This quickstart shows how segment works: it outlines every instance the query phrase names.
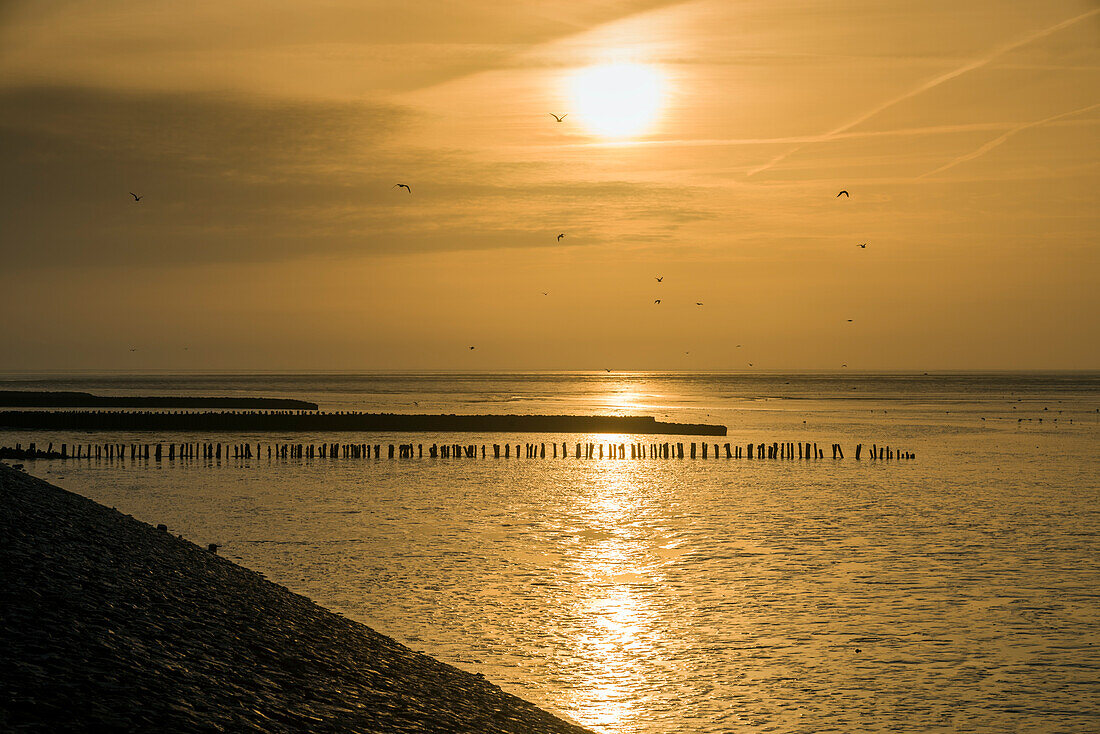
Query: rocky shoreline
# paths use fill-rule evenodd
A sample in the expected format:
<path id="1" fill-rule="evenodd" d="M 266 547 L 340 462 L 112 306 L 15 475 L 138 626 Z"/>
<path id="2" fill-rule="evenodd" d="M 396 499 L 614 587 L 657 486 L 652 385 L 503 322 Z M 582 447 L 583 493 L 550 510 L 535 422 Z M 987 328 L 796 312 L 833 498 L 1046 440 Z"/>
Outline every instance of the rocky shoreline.
<path id="1" fill-rule="evenodd" d="M 312 601 L 185 540 L 0 463 L 0 730 L 22 732 L 83 731 L 447 732 L 582 734 L 586 730 L 565 722 L 475 675 L 420 654 L 369 628 L 321 608 Z"/>

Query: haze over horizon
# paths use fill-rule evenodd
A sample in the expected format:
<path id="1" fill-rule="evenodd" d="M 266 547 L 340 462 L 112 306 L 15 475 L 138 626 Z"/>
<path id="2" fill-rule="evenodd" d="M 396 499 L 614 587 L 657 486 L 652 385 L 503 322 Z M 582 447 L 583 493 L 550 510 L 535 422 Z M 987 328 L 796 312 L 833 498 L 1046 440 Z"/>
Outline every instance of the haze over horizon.
<path id="1" fill-rule="evenodd" d="M 532 369 L 789 370 L 1100 369 L 1100 146 L 1100 6 L 1095 2 L 786 2 L 658 1 L 389 3 L 340 0 L 317 3 L 18 0 L 0 6 L 0 370 L 527 370 Z"/>

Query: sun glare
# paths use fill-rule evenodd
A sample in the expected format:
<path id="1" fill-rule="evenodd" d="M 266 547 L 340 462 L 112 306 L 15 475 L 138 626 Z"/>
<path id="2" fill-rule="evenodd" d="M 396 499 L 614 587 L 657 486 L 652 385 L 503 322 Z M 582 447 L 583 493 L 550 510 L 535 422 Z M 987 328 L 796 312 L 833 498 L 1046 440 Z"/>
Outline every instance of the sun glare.
<path id="1" fill-rule="evenodd" d="M 579 121 L 594 133 L 607 137 L 625 137 L 643 132 L 654 122 L 660 110 L 663 92 L 662 76 L 654 67 L 635 63 L 615 63 L 581 69 L 572 77 L 570 87 L 575 113 Z"/>

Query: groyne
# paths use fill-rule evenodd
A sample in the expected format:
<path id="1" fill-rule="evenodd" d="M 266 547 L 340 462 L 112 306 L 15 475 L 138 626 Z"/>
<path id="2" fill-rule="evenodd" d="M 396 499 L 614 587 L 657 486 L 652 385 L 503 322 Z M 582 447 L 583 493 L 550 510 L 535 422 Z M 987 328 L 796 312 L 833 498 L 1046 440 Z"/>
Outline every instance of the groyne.
<path id="1" fill-rule="evenodd" d="M 37 442 L 0 448 L 0 459 L 57 460 L 168 461 L 198 459 L 219 461 L 225 459 L 262 459 L 266 455 L 267 460 L 308 459 L 331 460 L 342 459 L 508 459 L 521 457 L 521 446 L 524 459 L 575 459 L 594 460 L 692 459 L 825 460 L 824 443 L 781 442 L 737 444 L 666 442 L 594 443 L 538 442 L 494 444 L 422 443 L 380 444 L 358 443 L 191 443 L 98 443 L 70 444 L 49 442 L 44 450 Z M 859 443 L 854 445 L 854 460 L 860 460 L 863 455 L 872 460 L 915 459 L 916 453 L 895 446 Z M 834 443 L 830 445 L 831 460 L 843 460 L 845 456 L 842 444 Z"/>
<path id="2" fill-rule="evenodd" d="M 72 731 L 459 732 L 502 734 L 585 734 L 586 730 L 561 720 L 483 679 L 410 649 L 372 629 L 325 610 L 305 598 L 184 539 L 0 464 L 0 563 L 4 564 L 0 593 L 0 730 L 26 732 Z"/>
<path id="3" fill-rule="evenodd" d="M 90 393 L 69 391 L 14 391 L 0 390 L 0 407 L 63 408 L 148 408 L 226 410 L 230 409 L 253 410 L 302 410 L 317 411 L 317 403 L 293 399 L 273 398 L 168 396 L 101 396 Z"/>
<path id="4" fill-rule="evenodd" d="M 690 435 L 725 436 L 728 429 L 719 425 L 657 422 L 652 416 L 488 415 L 457 415 L 387 414 L 352 412 L 327 413 L 295 411 L 207 412 L 113 411 L 0 411 L 0 428 L 47 430 L 116 431 L 305 432 L 407 432 L 528 433 L 592 433 Z"/>

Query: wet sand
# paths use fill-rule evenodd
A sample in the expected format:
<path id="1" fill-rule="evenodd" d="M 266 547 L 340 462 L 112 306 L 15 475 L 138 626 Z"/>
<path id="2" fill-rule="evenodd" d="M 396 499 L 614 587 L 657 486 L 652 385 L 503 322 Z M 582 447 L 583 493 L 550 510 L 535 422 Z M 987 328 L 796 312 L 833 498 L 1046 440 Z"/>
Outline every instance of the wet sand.
<path id="1" fill-rule="evenodd" d="M 330 611 L 188 541 L 0 464 L 0 725 L 3 731 L 113 730 L 121 731 L 414 732 L 586 732 L 500 689 L 478 675 L 449 666 Z"/>

